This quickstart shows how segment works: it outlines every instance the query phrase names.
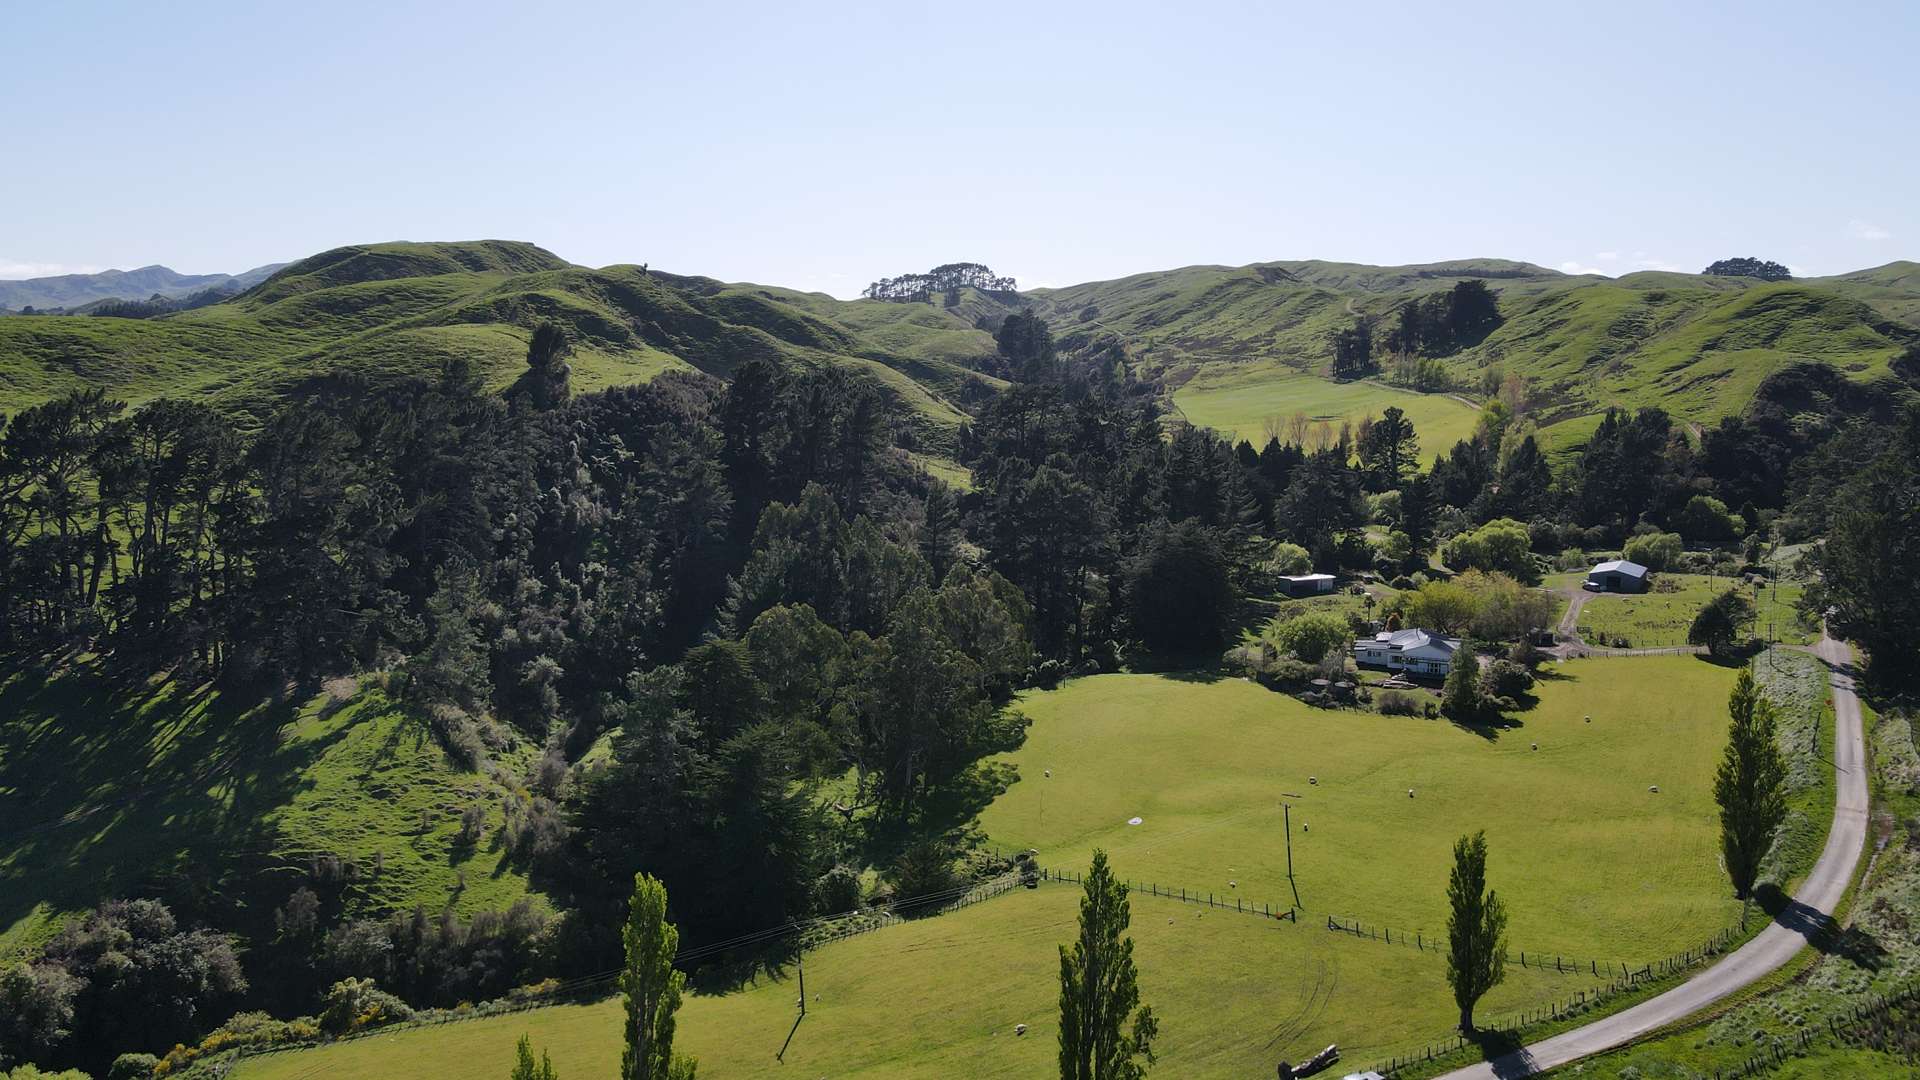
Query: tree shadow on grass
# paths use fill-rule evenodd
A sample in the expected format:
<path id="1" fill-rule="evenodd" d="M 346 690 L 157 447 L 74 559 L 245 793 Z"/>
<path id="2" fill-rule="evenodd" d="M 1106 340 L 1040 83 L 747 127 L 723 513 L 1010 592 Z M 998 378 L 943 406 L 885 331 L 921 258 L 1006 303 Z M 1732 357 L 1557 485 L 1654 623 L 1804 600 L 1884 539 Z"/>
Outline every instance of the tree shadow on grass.
<path id="1" fill-rule="evenodd" d="M 1499 741 L 1503 733 L 1524 727 L 1524 722 L 1517 718 L 1501 714 L 1469 721 L 1450 721 L 1455 727 L 1480 737 L 1489 742 Z"/>
<path id="2" fill-rule="evenodd" d="M 305 784 L 304 770 L 344 732 L 289 747 L 280 745 L 279 730 L 295 716 L 295 706 L 260 693 L 183 684 L 173 677 L 129 678 L 108 676 L 95 667 L 75 665 L 53 674 L 15 669 L 0 674 L 0 789 L 13 789 L 0 803 L 0 817 L 10 826 L 0 837 L 0 927 L 32 917 L 41 905 L 54 912 L 85 909 L 114 896 L 155 896 L 167 901 L 184 924 L 217 917 L 230 929 L 259 928 L 282 896 L 250 896 L 277 871 L 271 815 Z"/>

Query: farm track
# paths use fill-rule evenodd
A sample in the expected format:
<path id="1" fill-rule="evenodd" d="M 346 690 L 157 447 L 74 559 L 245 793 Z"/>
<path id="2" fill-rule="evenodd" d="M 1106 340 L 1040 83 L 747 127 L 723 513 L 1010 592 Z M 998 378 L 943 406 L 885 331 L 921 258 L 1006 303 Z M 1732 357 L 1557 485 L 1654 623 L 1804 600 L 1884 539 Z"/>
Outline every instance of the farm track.
<path id="1" fill-rule="evenodd" d="M 1828 664 L 1837 728 L 1835 752 L 1836 792 L 1834 819 L 1821 857 L 1794 898 L 1760 934 L 1710 968 L 1676 988 L 1626 1010 L 1488 1061 L 1444 1074 L 1441 1080 L 1506 1080 L 1533 1075 L 1626 1044 L 1682 1020 L 1777 971 L 1835 923 L 1834 914 L 1853 877 L 1866 841 L 1869 803 L 1862 718 L 1854 687 L 1852 650 L 1845 644 L 1824 636 L 1813 652 Z"/>

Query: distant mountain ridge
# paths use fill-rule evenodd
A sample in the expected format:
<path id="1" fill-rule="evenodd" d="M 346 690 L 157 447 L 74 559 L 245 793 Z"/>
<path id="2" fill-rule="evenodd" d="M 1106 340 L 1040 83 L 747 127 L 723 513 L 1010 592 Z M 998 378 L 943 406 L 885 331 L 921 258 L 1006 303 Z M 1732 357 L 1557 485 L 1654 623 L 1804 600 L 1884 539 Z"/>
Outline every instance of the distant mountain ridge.
<path id="1" fill-rule="evenodd" d="M 158 264 L 127 271 L 114 269 L 92 274 L 72 274 L 16 280 L 0 280 L 0 308 L 18 311 L 30 306 L 36 309 L 73 308 L 108 299 L 143 300 L 156 295 L 169 298 L 183 297 L 210 288 L 228 288 L 238 292 L 261 282 L 287 263 L 274 263 L 251 269 L 239 274 L 185 275 Z"/>

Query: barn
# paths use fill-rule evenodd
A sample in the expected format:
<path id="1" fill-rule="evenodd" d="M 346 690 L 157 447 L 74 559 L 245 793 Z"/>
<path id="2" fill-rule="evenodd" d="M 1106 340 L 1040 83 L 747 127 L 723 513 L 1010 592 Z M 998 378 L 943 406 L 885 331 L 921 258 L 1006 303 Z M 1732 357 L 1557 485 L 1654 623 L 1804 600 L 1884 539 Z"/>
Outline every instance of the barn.
<path id="1" fill-rule="evenodd" d="M 1603 592 L 1644 593 L 1648 588 L 1649 570 L 1646 566 L 1622 559 L 1600 562 L 1591 569 L 1583 586 L 1588 591 Z"/>

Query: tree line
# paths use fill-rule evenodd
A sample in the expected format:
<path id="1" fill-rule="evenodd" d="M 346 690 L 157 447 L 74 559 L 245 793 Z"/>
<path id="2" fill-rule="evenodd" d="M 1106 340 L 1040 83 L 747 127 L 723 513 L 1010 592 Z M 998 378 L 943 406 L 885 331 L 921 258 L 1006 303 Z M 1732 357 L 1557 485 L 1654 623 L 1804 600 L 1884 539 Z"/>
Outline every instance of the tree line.
<path id="1" fill-rule="evenodd" d="M 864 298 L 901 302 L 926 302 L 935 292 L 954 296 L 960 289 L 971 288 L 984 292 L 1011 294 L 1017 290 L 1015 278 L 995 274 L 985 265 L 966 261 L 940 265 L 926 272 L 883 278 L 869 284 L 861 293 Z"/>

